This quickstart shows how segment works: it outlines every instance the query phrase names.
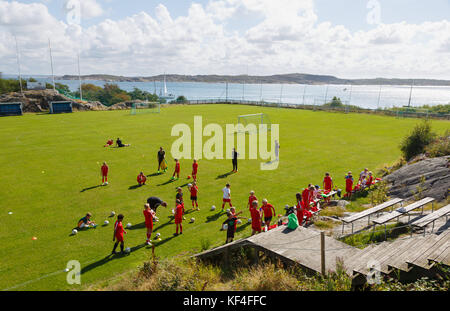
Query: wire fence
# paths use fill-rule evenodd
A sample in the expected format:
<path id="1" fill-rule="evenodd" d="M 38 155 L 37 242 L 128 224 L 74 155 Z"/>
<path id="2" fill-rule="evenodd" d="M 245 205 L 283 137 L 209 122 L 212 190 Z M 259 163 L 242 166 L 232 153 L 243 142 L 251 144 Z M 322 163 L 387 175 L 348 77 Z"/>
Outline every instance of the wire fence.
<path id="1" fill-rule="evenodd" d="M 194 105 L 209 104 L 228 104 L 247 105 L 267 107 L 281 108 L 300 109 L 318 111 L 328 111 L 348 113 L 353 112 L 393 116 L 399 118 L 429 118 L 450 120 L 450 114 L 432 112 L 426 109 L 409 108 L 405 107 L 392 109 L 375 109 L 363 108 L 356 106 L 348 105 L 348 102 L 344 102 L 343 104 L 338 106 L 328 105 L 323 105 L 323 100 L 314 101 L 314 104 L 297 104 L 276 102 L 260 101 L 229 99 L 204 99 L 200 100 L 191 100 L 183 101 L 182 104 Z"/>

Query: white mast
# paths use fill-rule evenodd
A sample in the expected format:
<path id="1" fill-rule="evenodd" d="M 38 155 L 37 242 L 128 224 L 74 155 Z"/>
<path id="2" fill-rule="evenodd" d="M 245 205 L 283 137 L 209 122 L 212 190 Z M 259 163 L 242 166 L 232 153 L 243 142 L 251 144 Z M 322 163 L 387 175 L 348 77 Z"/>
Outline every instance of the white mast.
<path id="1" fill-rule="evenodd" d="M 54 69 L 53 64 L 52 51 L 51 47 L 50 38 L 48 38 L 49 50 L 51 66 L 52 78 L 53 88 L 55 92 L 56 90 L 56 88 L 54 74 Z"/>
<path id="2" fill-rule="evenodd" d="M 14 36 L 15 37 L 16 47 L 16 52 L 18 67 L 19 81 L 21 93 L 23 96 L 23 90 L 22 81 L 20 65 L 20 55 L 18 45 L 17 38 L 18 37 Z"/>
<path id="3" fill-rule="evenodd" d="M 77 53 L 78 67 L 79 83 L 80 95 L 80 99 L 83 100 L 82 97 L 82 84 L 81 80 L 80 67 L 80 61 L 79 52 Z"/>
<path id="4" fill-rule="evenodd" d="M 379 109 L 380 100 L 381 96 L 381 93 L 382 85 L 380 85 L 378 99 L 377 105 L 377 109 Z"/>
<path id="5" fill-rule="evenodd" d="M 412 95 L 413 85 L 414 85 L 414 81 L 413 79 L 411 86 L 409 98 L 408 105 L 408 107 L 410 107 Z"/>

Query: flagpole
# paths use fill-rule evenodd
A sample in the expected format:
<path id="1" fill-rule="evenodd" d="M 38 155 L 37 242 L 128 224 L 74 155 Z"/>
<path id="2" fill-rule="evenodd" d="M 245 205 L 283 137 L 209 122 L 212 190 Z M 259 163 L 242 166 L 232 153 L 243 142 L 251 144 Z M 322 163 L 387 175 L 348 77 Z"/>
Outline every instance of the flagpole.
<path id="1" fill-rule="evenodd" d="M 54 74 L 53 60 L 52 55 L 52 51 L 51 47 L 50 38 L 48 38 L 49 48 L 50 57 L 51 67 L 52 76 L 53 88 L 55 92 L 56 90 Z"/>
<path id="2" fill-rule="evenodd" d="M 83 100 L 82 93 L 82 84 L 81 80 L 80 67 L 80 62 L 79 51 L 77 54 L 78 70 L 79 82 L 80 96 L 80 100 Z"/>
<path id="3" fill-rule="evenodd" d="M 20 65 L 20 57 L 18 45 L 17 38 L 18 37 L 14 36 L 15 38 L 16 48 L 16 52 L 18 67 L 19 81 L 21 93 L 23 96 L 23 90 L 22 81 Z"/>

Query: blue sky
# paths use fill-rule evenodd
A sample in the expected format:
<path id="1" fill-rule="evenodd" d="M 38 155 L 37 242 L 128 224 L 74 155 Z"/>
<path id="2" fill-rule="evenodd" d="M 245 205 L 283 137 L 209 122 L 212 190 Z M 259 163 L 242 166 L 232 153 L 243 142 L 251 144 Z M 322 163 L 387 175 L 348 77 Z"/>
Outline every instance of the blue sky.
<path id="1" fill-rule="evenodd" d="M 441 21 L 449 18 L 450 14 L 450 0 L 379 0 L 381 7 L 381 17 L 383 22 L 388 24 L 405 21 L 409 23 L 419 23 L 427 21 Z M 185 15 L 192 3 L 198 3 L 207 5 L 210 0 L 187 1 L 183 0 L 129 0 L 125 1 L 121 0 L 101 0 L 97 2 L 102 4 L 106 10 L 105 15 L 88 21 L 84 21 L 86 26 L 94 24 L 106 18 L 117 20 L 144 11 L 154 16 L 154 8 L 161 3 L 165 5 L 169 10 L 174 18 Z M 315 10 L 318 16 L 318 21 L 323 22 L 328 21 L 336 25 L 343 25 L 352 30 L 365 30 L 374 26 L 368 25 L 365 18 L 367 11 L 367 0 L 315 0 Z M 54 16 L 58 16 L 62 19 L 64 15 L 62 8 L 66 0 L 43 0 L 42 3 L 47 3 L 50 11 Z M 242 31 L 246 29 L 246 26 L 254 24 L 257 20 L 255 16 L 247 15 L 250 20 L 236 24 L 230 26 L 238 29 Z M 37 1 L 30 0 L 20 2 L 27 3 L 32 3 Z"/>
<path id="2" fill-rule="evenodd" d="M 15 71 L 15 47 L 13 37 L 17 36 L 23 60 L 23 71 L 42 75 L 48 71 L 42 59 L 46 57 L 48 38 L 54 42 L 55 71 L 64 74 L 74 73 L 72 59 L 79 49 L 85 73 L 102 73 L 132 75 L 147 75 L 167 72 L 185 74 L 244 74 L 248 66 L 250 74 L 270 74 L 300 72 L 335 75 L 342 77 L 421 77 L 450 79 L 450 0 L 231 0 L 201 0 L 195 1 L 165 0 L 82 0 L 81 25 L 69 24 L 66 3 L 80 0 L 24 0 L 10 1 L 0 0 L 0 56 L 4 61 L 2 72 Z"/>

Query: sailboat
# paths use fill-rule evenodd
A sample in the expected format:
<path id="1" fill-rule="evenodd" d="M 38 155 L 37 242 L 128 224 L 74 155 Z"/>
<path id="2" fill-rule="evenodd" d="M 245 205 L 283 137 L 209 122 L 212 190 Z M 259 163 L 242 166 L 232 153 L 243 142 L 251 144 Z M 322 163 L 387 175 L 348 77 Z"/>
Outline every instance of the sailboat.
<path id="1" fill-rule="evenodd" d="M 158 96 L 162 99 L 168 100 L 175 99 L 175 95 L 168 93 L 167 89 L 166 80 L 166 76 L 164 73 L 164 93 L 162 94 L 161 90 L 160 92 L 160 96 Z"/>

